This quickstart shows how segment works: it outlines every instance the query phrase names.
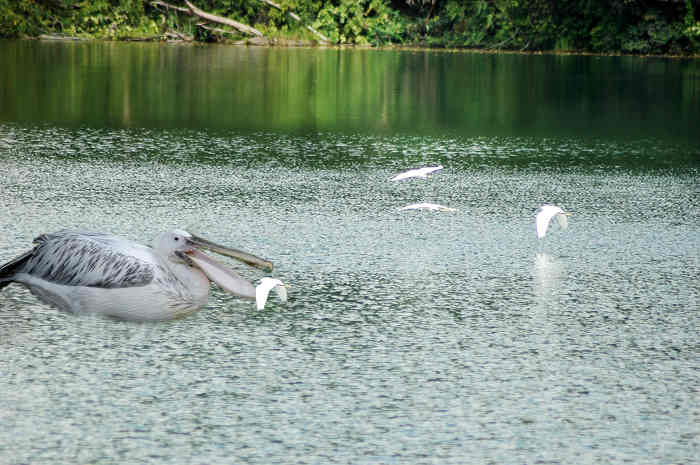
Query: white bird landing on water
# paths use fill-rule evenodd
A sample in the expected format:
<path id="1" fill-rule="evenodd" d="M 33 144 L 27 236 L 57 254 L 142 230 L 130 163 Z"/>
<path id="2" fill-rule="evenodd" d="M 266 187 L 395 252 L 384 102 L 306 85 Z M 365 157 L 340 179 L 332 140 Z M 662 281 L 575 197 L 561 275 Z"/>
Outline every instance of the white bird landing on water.
<path id="1" fill-rule="evenodd" d="M 110 234 L 65 230 L 54 233 L 41 235 L 34 240 L 36 247 L 0 267 L 0 289 L 13 282 L 23 284 L 42 301 L 65 311 L 76 312 L 91 312 L 130 320 L 165 320 L 184 316 L 197 310 L 207 303 L 211 280 L 228 292 L 249 299 L 256 299 L 256 291 L 253 285 L 234 272 L 198 250 L 204 249 L 237 259 L 250 266 L 269 271 L 274 267 L 269 261 L 244 252 L 219 245 L 181 230 L 162 233 L 156 239 L 153 248 Z"/>
<path id="2" fill-rule="evenodd" d="M 287 292 L 286 285 L 277 279 L 265 277 L 261 279 L 260 283 L 256 288 L 256 305 L 258 310 L 264 309 L 270 290 L 275 289 L 282 303 L 287 302 Z"/>
<path id="3" fill-rule="evenodd" d="M 415 203 L 417 204 L 412 204 L 401 208 L 400 211 L 409 210 L 428 210 L 433 211 L 452 212 L 457 211 L 456 209 L 437 204 L 431 203 Z"/>
<path id="4" fill-rule="evenodd" d="M 393 181 L 397 181 L 413 177 L 427 178 L 428 174 L 444 169 L 442 165 L 437 166 L 420 168 L 407 171 L 399 174 L 390 179 Z"/>
<path id="5" fill-rule="evenodd" d="M 545 236 L 550 224 L 552 218 L 556 217 L 558 224 L 562 229 L 566 229 L 568 225 L 567 215 L 568 217 L 572 213 L 565 212 L 562 208 L 552 205 L 544 205 L 538 209 L 536 216 L 536 225 L 537 237 L 541 239 Z"/>

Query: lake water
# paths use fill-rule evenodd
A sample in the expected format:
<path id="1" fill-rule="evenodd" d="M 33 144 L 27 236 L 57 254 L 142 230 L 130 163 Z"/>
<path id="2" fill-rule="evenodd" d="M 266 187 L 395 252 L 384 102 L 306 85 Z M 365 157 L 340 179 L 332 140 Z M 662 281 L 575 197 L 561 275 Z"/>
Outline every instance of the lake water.
<path id="1" fill-rule="evenodd" d="M 206 309 L 178 321 L 143 324 L 62 313 L 43 304 L 23 288 L 12 284 L 0 293 L 0 463 L 252 463 L 377 463 L 502 464 L 695 463 L 700 449 L 700 316 L 700 62 L 618 57 L 521 56 L 408 51 L 276 49 L 151 44 L 0 42 L 0 264 L 26 250 L 36 235 L 70 226 L 112 232 L 148 243 L 161 230 L 181 227 L 273 260 L 276 275 L 290 284 L 290 301 L 282 306 L 273 296 L 263 311 L 214 287 Z M 535 237 L 534 211 L 548 201 L 572 211 L 567 231 L 552 230 L 542 242 Z M 402 170 L 439 163 L 446 168 L 426 180 L 388 181 Z M 454 212 L 399 211 L 406 204 L 427 201 L 458 209 Z M 263 274 L 240 268 L 253 281 Z"/>

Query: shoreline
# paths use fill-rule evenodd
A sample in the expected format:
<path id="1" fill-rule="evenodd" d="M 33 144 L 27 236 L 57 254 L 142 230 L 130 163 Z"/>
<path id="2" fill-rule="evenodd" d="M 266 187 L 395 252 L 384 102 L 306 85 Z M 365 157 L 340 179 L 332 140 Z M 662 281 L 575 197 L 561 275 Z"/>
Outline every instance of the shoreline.
<path id="1" fill-rule="evenodd" d="M 421 45 L 387 45 L 381 46 L 346 44 L 332 45 L 306 40 L 270 38 L 252 38 L 235 41 L 227 40 L 211 43 L 181 39 L 170 39 L 164 40 L 160 37 L 112 39 L 89 38 L 56 34 L 42 34 L 38 36 L 26 36 L 15 40 L 73 42 L 104 42 L 127 43 L 133 42 L 150 43 L 159 43 L 167 45 L 172 45 L 176 44 L 205 46 L 214 45 L 221 45 L 251 47 L 290 48 L 345 49 L 387 51 L 392 50 L 401 51 L 426 52 L 489 54 L 534 55 L 538 56 L 547 55 L 573 56 L 657 58 L 700 60 L 700 54 L 686 55 L 658 54 L 634 54 L 619 52 L 603 53 L 573 50 L 569 51 L 546 50 L 538 51 L 457 47 L 452 48 L 442 47 L 433 47 Z"/>

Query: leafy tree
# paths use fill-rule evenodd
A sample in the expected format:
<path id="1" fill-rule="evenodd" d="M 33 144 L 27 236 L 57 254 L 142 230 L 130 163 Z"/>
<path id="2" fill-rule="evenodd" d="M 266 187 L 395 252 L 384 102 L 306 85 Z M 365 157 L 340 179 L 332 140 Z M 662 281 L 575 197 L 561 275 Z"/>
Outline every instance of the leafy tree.
<path id="1" fill-rule="evenodd" d="M 382 45 L 397 44 L 520 50 L 564 50 L 643 54 L 657 53 L 700 54 L 700 20 L 695 0 L 519 0 L 277 0 L 279 10 L 260 0 L 193 0 L 200 9 L 252 25 L 269 37 L 317 39 L 303 27 L 310 24 L 336 44 Z M 177 12 L 154 7 L 149 0 L 0 0 L 0 37 L 35 36 L 42 33 L 60 33 L 105 39 L 120 39 L 138 37 L 164 37 L 165 30 L 174 29 L 196 36 L 198 40 L 219 40 L 222 36 L 203 31 L 195 26 L 199 20 Z M 300 16 L 302 22 L 290 19 L 290 12 Z M 170 0 L 174 5 L 183 6 L 183 0 Z"/>

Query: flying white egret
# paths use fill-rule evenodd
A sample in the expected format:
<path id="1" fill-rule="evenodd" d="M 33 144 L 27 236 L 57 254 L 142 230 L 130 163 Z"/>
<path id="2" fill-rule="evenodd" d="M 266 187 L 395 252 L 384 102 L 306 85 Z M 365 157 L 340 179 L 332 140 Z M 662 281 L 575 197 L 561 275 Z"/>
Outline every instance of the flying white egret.
<path id="1" fill-rule="evenodd" d="M 538 209 L 536 216 L 536 225 L 537 237 L 541 239 L 545 236 L 550 224 L 552 218 L 556 217 L 558 224 L 562 229 L 566 229 L 568 225 L 567 215 L 568 217 L 572 214 L 564 211 L 561 207 L 550 205 L 544 205 Z"/>
<path id="2" fill-rule="evenodd" d="M 219 245 L 181 230 L 161 233 L 156 239 L 153 248 L 110 234 L 63 230 L 55 233 L 41 235 L 34 240 L 35 247 L 0 267 L 0 289 L 13 282 L 22 284 L 41 300 L 62 310 L 73 312 L 91 312 L 130 320 L 165 320 L 184 316 L 197 310 L 207 303 L 210 287 L 210 280 L 232 294 L 255 300 L 255 286 L 197 249 L 204 249 L 237 259 L 248 265 L 271 272 L 273 265 L 268 261 L 244 252 Z"/>
<path id="3" fill-rule="evenodd" d="M 270 290 L 275 289 L 282 303 L 287 302 L 287 285 L 278 279 L 266 277 L 261 279 L 260 283 L 256 288 L 256 305 L 258 310 L 262 310 L 265 306 Z"/>
<path id="4" fill-rule="evenodd" d="M 442 165 L 427 167 L 416 169 L 410 170 L 399 174 L 390 179 L 393 181 L 397 181 L 413 177 L 427 178 L 428 174 L 444 169 Z"/>
<path id="5" fill-rule="evenodd" d="M 401 208 L 400 211 L 409 210 L 428 210 L 433 211 L 452 212 L 456 211 L 456 209 L 437 204 L 424 202 L 425 203 L 421 203 L 411 204 Z"/>

